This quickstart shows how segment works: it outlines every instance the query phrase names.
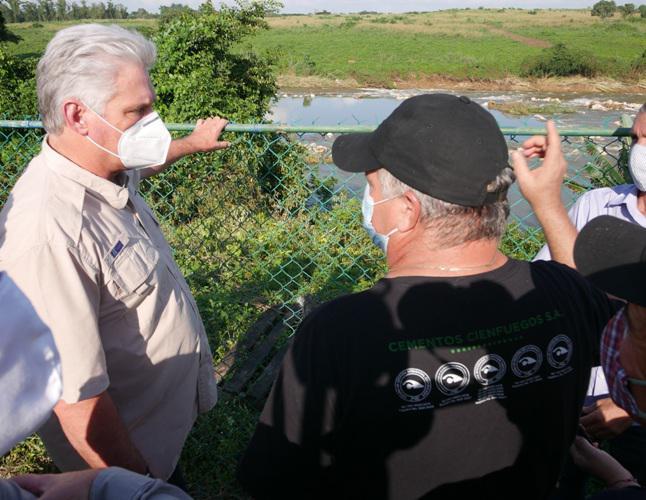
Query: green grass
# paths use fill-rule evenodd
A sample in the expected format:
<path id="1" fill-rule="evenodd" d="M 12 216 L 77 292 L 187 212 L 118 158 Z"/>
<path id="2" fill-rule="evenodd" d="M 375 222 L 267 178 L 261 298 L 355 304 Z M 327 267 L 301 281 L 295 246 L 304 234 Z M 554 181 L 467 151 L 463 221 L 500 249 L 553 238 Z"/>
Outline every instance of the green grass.
<path id="1" fill-rule="evenodd" d="M 223 401 L 219 401 L 214 410 L 200 417 L 188 438 L 182 454 L 181 464 L 194 500 L 220 498 L 248 498 L 236 481 L 235 474 L 237 464 L 250 439 L 259 415 L 259 411 L 237 398 L 233 398 Z"/>
<path id="2" fill-rule="evenodd" d="M 522 33 L 526 36 L 540 38 L 555 43 L 562 42 L 568 47 L 592 53 L 598 60 L 605 74 L 619 78 L 630 70 L 631 65 L 646 48 L 646 19 L 639 22 L 611 21 L 592 26 L 569 27 L 571 29 L 527 27 Z"/>
<path id="3" fill-rule="evenodd" d="M 61 21 L 59 22 L 48 22 L 40 23 L 43 27 L 32 27 L 33 22 L 8 24 L 8 29 L 15 34 L 23 39 L 17 44 L 6 44 L 9 53 L 26 57 L 40 57 L 46 45 L 56 32 L 61 29 L 80 23 L 77 21 Z M 132 29 L 138 30 L 145 34 L 150 33 L 150 30 L 156 28 L 158 22 L 154 19 L 111 20 L 99 19 L 101 20 L 84 20 L 83 23 L 117 24 Z"/>
<path id="4" fill-rule="evenodd" d="M 238 398 L 232 398 L 219 402 L 213 411 L 201 416 L 187 439 L 180 462 L 191 494 L 195 500 L 206 500 L 216 498 L 247 498 L 235 479 L 235 470 L 240 457 L 250 439 L 259 415 L 259 411 Z M 0 459 L 0 478 L 30 473 L 50 473 L 58 471 L 48 456 L 42 441 L 35 435 L 22 442 Z"/>
<path id="5" fill-rule="evenodd" d="M 255 50 L 274 51 L 279 55 L 279 73 L 307 76 L 312 75 L 329 78 L 353 78 L 363 84 L 388 84 L 397 79 L 418 79 L 433 75 L 457 78 L 494 79 L 522 74 L 522 63 L 526 58 L 538 55 L 546 45 L 562 42 L 573 49 L 588 51 L 600 61 L 601 75 L 624 79 L 629 68 L 645 49 L 646 21 L 634 16 L 628 21 L 618 18 L 603 21 L 590 15 L 588 10 L 528 11 L 520 9 L 484 10 L 459 10 L 417 14 L 345 16 L 323 19 L 319 16 L 284 16 L 270 19 L 271 30 L 260 33 L 247 42 Z"/>
<path id="6" fill-rule="evenodd" d="M 492 102 L 489 103 L 488 108 L 497 110 L 509 115 L 516 116 L 527 116 L 535 114 L 542 114 L 549 115 L 574 113 L 575 111 L 570 107 L 559 104 L 552 104 L 536 105 L 526 104 L 522 102 Z"/>
<path id="7" fill-rule="evenodd" d="M 342 15 L 278 16 L 269 18 L 270 29 L 245 40 L 238 49 L 274 53 L 277 57 L 277 67 L 280 75 L 313 76 L 328 79 L 355 79 L 360 85 L 392 86 L 399 80 L 422 80 L 427 77 L 438 76 L 460 79 L 496 79 L 521 76 L 523 60 L 540 54 L 545 44 L 565 43 L 570 48 L 590 52 L 600 63 L 600 75 L 622 80 L 638 76 L 630 72 L 631 66 L 646 49 L 646 20 L 635 16 L 627 20 L 617 17 L 605 20 L 594 17 L 586 10 L 544 10 L 532 11 L 520 9 L 483 10 L 456 10 L 398 15 Z M 56 31 L 74 22 L 46 22 L 42 28 L 32 28 L 32 23 L 10 24 L 9 29 L 24 38 L 18 45 L 8 45 L 9 52 L 24 56 L 38 56 Z M 122 25 L 152 33 L 156 27 L 157 20 L 135 20 L 115 21 Z M 100 20 L 95 22 L 109 23 L 113 21 Z"/>
<path id="8" fill-rule="evenodd" d="M 313 75 L 329 78 L 354 78 L 363 83 L 386 84 L 398 78 L 422 77 L 432 74 L 440 74 L 463 78 L 499 78 L 515 72 L 526 55 L 538 53 L 537 50 L 495 35 L 483 34 L 469 38 L 461 34 L 454 35 L 446 34 L 432 36 L 413 32 L 398 32 L 395 37 L 390 30 L 374 26 L 343 29 L 324 25 L 320 27 L 313 27 L 272 30 L 261 33 L 248 42 L 249 46 L 257 50 L 277 51 L 279 58 L 278 70 L 282 74 Z"/>

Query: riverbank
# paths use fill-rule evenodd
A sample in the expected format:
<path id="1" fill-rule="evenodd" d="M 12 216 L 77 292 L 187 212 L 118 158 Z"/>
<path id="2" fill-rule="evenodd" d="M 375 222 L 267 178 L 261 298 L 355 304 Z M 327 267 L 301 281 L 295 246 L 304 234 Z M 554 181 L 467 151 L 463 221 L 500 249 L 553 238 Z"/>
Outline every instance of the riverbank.
<path id="1" fill-rule="evenodd" d="M 354 78 L 337 79 L 314 76 L 303 76 L 291 74 L 278 75 L 278 83 L 281 91 L 285 93 L 311 91 L 315 93 L 319 93 L 356 90 L 367 87 L 387 89 L 439 89 L 455 91 L 530 92 L 565 94 L 597 93 L 602 94 L 646 94 L 646 78 L 634 81 L 621 81 L 605 78 L 594 79 L 579 77 L 533 79 L 516 77 L 510 77 L 499 79 L 484 79 L 447 77 L 438 75 L 431 75 L 419 78 L 399 79 L 393 79 L 392 84 L 387 86 L 383 81 L 361 83 Z"/>

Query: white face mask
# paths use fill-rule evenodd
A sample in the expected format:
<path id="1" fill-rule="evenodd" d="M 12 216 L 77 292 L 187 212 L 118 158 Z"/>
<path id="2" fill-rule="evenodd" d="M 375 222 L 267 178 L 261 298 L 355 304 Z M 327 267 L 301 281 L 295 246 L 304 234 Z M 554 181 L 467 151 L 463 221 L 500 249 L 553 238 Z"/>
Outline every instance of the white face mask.
<path id="1" fill-rule="evenodd" d="M 105 123 L 113 129 L 122 134 L 118 144 L 118 154 L 111 151 L 97 143 L 87 135 L 86 138 L 100 149 L 120 159 L 126 169 L 138 169 L 157 166 L 165 163 L 172 138 L 164 123 L 156 112 L 146 115 L 125 131 L 118 129 L 90 107 L 82 103 L 91 110 Z"/>
<path id="2" fill-rule="evenodd" d="M 646 145 L 634 144 L 631 149 L 629 161 L 629 170 L 634 183 L 639 191 L 646 192 Z"/>
<path id="3" fill-rule="evenodd" d="M 396 198 L 396 196 L 375 202 L 370 194 L 369 185 L 366 185 L 362 202 L 363 227 L 365 228 L 374 244 L 380 248 L 387 255 L 387 249 L 390 236 L 398 231 L 398 227 L 393 229 L 385 235 L 378 233 L 372 223 L 372 219 L 374 206 L 381 204 Z"/>

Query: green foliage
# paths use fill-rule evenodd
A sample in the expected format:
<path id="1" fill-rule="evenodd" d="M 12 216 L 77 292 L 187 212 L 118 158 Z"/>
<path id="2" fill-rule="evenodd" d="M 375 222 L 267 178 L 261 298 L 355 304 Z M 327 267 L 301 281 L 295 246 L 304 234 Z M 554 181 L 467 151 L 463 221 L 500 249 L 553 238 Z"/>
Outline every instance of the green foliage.
<path id="1" fill-rule="evenodd" d="M 193 500 L 232 499 L 248 499 L 237 482 L 235 476 L 237 464 L 250 439 L 258 419 L 259 411 L 247 404 L 240 398 L 221 399 L 212 411 L 199 417 L 184 446 L 181 461 Z"/>
<path id="2" fill-rule="evenodd" d="M 264 16 L 276 8 L 275 2 L 242 4 L 235 8 L 223 6 L 217 11 L 209 4 L 203 4 L 197 12 L 177 8 L 173 14 L 163 16 L 155 40 L 158 50 L 158 61 L 151 73 L 158 99 L 155 107 L 167 122 L 192 122 L 206 116 L 223 116 L 232 121 L 257 123 L 262 121 L 277 90 L 271 59 L 253 52 L 243 52 L 233 49 L 242 39 L 266 27 Z M 299 196 L 305 195 L 302 189 L 284 176 L 286 168 L 298 168 L 293 158 L 299 147 L 293 148 L 279 137 L 251 135 L 244 138 L 250 146 L 243 150 L 233 148 L 221 154 L 200 155 L 175 165 L 165 178 L 152 178 L 148 191 L 153 196 L 162 196 L 157 200 L 163 212 L 166 206 L 172 206 L 172 224 L 185 224 L 197 216 L 205 218 L 207 210 L 216 209 L 223 214 L 241 204 L 254 211 L 264 206 L 266 196 L 286 209 L 298 205 Z M 210 181 L 196 187 L 194 181 L 196 175 Z M 219 206 L 204 205 L 204 199 L 219 200 Z M 167 204 L 164 195 L 172 186 L 171 204 Z M 219 176 L 222 168 L 226 175 Z"/>
<path id="3" fill-rule="evenodd" d="M 207 114 L 223 116 L 235 121 L 257 121 L 268 111 L 271 98 L 275 95 L 276 87 L 271 60 L 251 52 L 241 53 L 233 51 L 233 47 L 244 38 L 266 27 L 264 16 L 274 7 L 273 3 L 254 3 L 238 8 L 224 6 L 218 11 L 208 4 L 201 5 L 199 12 L 181 10 L 173 15 L 161 19 L 159 29 L 154 39 L 158 50 L 158 61 L 151 74 L 158 96 L 157 108 L 164 119 L 182 122 L 193 121 Z"/>
<path id="4" fill-rule="evenodd" d="M 6 19 L 10 22 L 57 21 L 91 19 L 125 19 L 129 17 L 127 8 L 121 4 L 116 4 L 111 1 L 87 4 L 86 0 L 81 0 L 80 4 L 63 0 L 39 0 L 35 1 L 7 0 L 6 4 L 0 3 L 0 13 L 4 13 Z M 142 11 L 148 14 L 143 8 L 137 12 L 141 15 Z"/>
<path id="5" fill-rule="evenodd" d="M 595 76 L 599 71 L 599 64 L 593 55 L 585 51 L 571 49 L 561 42 L 554 46 L 543 50 L 541 54 L 535 57 L 529 58 L 523 63 L 523 68 L 522 72 L 524 76 L 540 77 L 563 76 L 567 76 L 578 75 L 588 77 Z"/>
<path id="6" fill-rule="evenodd" d="M 637 77 L 641 77 L 642 75 L 646 74 L 646 50 L 639 56 L 639 57 L 635 59 L 631 65 L 631 73 Z"/>
<path id="7" fill-rule="evenodd" d="M 5 19 L 3 14 L 0 9 L 0 42 L 9 42 L 16 43 L 21 40 L 21 38 L 8 30 L 5 25 Z"/>
<path id="8" fill-rule="evenodd" d="M 629 172 L 628 167 L 629 148 L 626 142 L 621 142 L 621 148 L 617 157 L 610 156 L 607 151 L 607 147 L 600 147 L 590 140 L 586 140 L 584 144 L 584 149 L 590 159 L 584 167 L 583 171 L 585 172 L 592 188 L 610 187 L 633 182 Z M 591 187 L 575 185 L 571 180 L 567 185 L 576 192 L 589 189 Z"/>
<path id="9" fill-rule="evenodd" d="M 0 119 L 28 119 L 37 115 L 37 103 L 34 74 L 36 61 L 30 58 L 20 59 L 7 53 L 4 45 L 0 43 Z M 7 130 L 0 130 L 0 208 L 4 203 L 9 191 L 28 162 L 37 151 L 42 140 L 42 130 L 31 130 L 23 134 L 7 134 Z"/>
<path id="10" fill-rule="evenodd" d="M 507 227 L 500 244 L 500 251 L 509 257 L 521 260 L 529 260 L 535 256 L 545 243 L 545 239 L 542 229 L 538 227 L 523 226 L 517 222 L 510 222 Z"/>
<path id="11" fill-rule="evenodd" d="M 158 15 L 149 12 L 145 9 L 144 8 L 140 8 L 135 11 L 131 12 L 128 17 L 134 19 L 149 19 L 158 17 Z M 160 9 L 161 11 L 161 6 Z"/>
<path id="12" fill-rule="evenodd" d="M 616 5 L 614 1 L 601 0 L 593 5 L 591 13 L 592 16 L 597 16 L 603 19 L 610 17 L 612 17 L 617 9 Z"/>
<path id="13" fill-rule="evenodd" d="M 548 115 L 574 113 L 576 111 L 569 106 L 558 103 L 540 104 L 535 104 L 524 102 L 504 102 L 488 101 L 488 109 L 492 110 L 494 109 L 513 116 L 528 116 L 536 114 Z"/>
<path id="14" fill-rule="evenodd" d="M 160 13 L 159 17 L 160 23 L 165 23 L 171 20 L 172 18 L 184 15 L 197 15 L 197 11 L 193 9 L 186 5 L 177 3 L 172 3 L 171 5 L 165 6 L 160 6 Z"/>
<path id="15" fill-rule="evenodd" d="M 339 27 L 343 29 L 350 29 L 357 25 L 358 19 L 357 20 L 355 15 L 354 17 L 349 17 L 344 20 L 343 23 L 341 23 Z"/>
<path id="16" fill-rule="evenodd" d="M 36 62 L 34 59 L 20 59 L 7 53 L 4 46 L 0 43 L 0 113 L 5 117 L 14 119 L 37 115 L 37 103 L 35 87 L 35 79 L 34 75 Z"/>
<path id="17" fill-rule="evenodd" d="M 634 4 L 630 3 L 627 3 L 619 7 L 619 9 L 621 13 L 624 18 L 629 16 L 633 14 L 638 11 L 637 10 Z"/>
<path id="18" fill-rule="evenodd" d="M 646 5 L 640 5 L 638 9 L 640 14 L 640 16 L 642 19 L 646 18 Z"/>
<path id="19" fill-rule="evenodd" d="M 56 468 L 51 460 L 48 456 L 44 445 L 40 438 L 36 435 L 32 435 L 26 439 L 0 458 L 0 475 L 5 476 L 12 476 L 20 474 L 39 473 L 51 473 L 56 472 Z"/>

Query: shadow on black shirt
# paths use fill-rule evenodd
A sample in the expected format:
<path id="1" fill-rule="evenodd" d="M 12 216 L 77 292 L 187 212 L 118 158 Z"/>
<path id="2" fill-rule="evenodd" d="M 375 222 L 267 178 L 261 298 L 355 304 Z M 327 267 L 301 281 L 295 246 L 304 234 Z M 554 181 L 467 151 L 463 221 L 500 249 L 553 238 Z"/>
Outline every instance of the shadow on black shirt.
<path id="1" fill-rule="evenodd" d="M 545 498 L 551 491 L 574 433 L 588 381 L 594 344 L 613 309 L 608 300 L 571 270 L 551 264 L 529 264 L 512 261 L 501 268 L 478 276 L 449 279 L 410 277 L 383 280 L 366 292 L 339 298 L 317 309 L 304 320 L 284 363 L 239 470 L 239 478 L 247 490 L 258 498 L 502 498 Z"/>

